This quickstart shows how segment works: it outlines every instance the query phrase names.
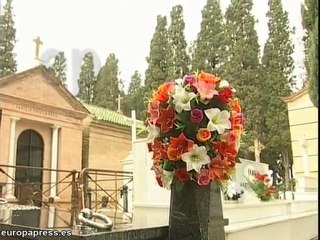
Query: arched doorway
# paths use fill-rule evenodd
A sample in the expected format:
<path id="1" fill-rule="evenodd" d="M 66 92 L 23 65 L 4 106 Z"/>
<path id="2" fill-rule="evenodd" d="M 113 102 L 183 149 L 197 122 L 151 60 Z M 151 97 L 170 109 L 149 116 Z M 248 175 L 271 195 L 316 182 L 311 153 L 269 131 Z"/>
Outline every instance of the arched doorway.
<path id="1" fill-rule="evenodd" d="M 16 164 L 17 166 L 38 167 L 43 167 L 43 158 L 44 144 L 42 136 L 37 132 L 33 130 L 29 129 L 24 131 L 20 134 L 18 138 L 17 145 Z M 34 196 L 36 192 L 42 192 L 42 170 L 38 169 L 32 169 L 16 168 L 15 178 L 16 182 L 15 195 L 18 199 L 24 203 L 32 202 Z"/>

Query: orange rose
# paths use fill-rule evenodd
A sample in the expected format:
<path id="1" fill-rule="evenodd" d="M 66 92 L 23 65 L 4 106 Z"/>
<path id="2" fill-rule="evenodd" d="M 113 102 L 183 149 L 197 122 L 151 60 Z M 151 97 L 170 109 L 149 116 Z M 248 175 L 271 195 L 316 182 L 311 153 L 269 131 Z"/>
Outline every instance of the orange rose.
<path id="1" fill-rule="evenodd" d="M 204 81 L 210 83 L 218 83 L 216 82 L 220 81 L 220 78 L 219 78 L 214 75 L 209 73 L 201 72 L 198 76 L 198 80 L 200 81 Z"/>
<path id="2" fill-rule="evenodd" d="M 205 128 L 200 128 L 198 131 L 197 135 L 196 136 L 197 140 L 201 141 L 199 142 L 204 142 L 210 139 L 211 137 L 211 131 L 209 129 Z"/>

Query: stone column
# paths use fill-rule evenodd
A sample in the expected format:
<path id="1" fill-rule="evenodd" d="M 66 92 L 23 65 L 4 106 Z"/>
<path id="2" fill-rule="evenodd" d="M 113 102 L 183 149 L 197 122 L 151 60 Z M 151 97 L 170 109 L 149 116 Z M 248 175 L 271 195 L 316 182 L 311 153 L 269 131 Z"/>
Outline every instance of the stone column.
<path id="1" fill-rule="evenodd" d="M 55 208 L 54 206 L 50 206 L 48 210 L 48 228 L 50 229 L 52 229 L 56 226 L 54 225 L 55 219 Z"/>
<path id="2" fill-rule="evenodd" d="M 16 122 L 21 119 L 16 117 L 11 117 L 10 122 L 10 126 L 9 145 L 8 164 L 8 165 L 13 166 L 14 166 L 16 162 L 15 159 L 16 139 Z M 13 180 L 15 176 L 15 169 L 10 167 L 9 167 L 7 172 L 8 174 L 11 178 L 8 177 L 7 182 L 7 186 L 6 193 L 7 191 L 6 198 L 7 199 L 15 199 L 14 192 L 14 187 Z"/>
<path id="3" fill-rule="evenodd" d="M 58 167 L 58 154 L 59 136 L 59 126 L 54 125 L 54 126 L 50 127 L 52 128 L 52 132 L 51 151 L 51 164 L 50 168 L 53 170 L 56 170 Z M 57 185 L 56 187 L 57 179 L 57 171 L 52 171 L 51 170 L 50 180 L 51 184 L 50 193 L 50 197 L 57 198 Z"/>

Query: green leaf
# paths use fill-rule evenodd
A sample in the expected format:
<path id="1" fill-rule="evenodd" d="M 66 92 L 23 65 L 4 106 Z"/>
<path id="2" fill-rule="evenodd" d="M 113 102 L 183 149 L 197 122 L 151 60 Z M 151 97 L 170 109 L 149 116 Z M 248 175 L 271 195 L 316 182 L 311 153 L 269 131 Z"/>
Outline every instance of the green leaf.
<path id="1" fill-rule="evenodd" d="M 175 187 L 177 192 L 178 190 L 178 192 L 182 191 L 183 188 L 185 184 L 185 182 L 180 181 L 177 179 L 175 179 Z"/>
<path id="2" fill-rule="evenodd" d="M 172 161 L 168 160 L 164 160 L 163 165 L 163 169 L 167 171 L 174 171 L 174 163 Z"/>

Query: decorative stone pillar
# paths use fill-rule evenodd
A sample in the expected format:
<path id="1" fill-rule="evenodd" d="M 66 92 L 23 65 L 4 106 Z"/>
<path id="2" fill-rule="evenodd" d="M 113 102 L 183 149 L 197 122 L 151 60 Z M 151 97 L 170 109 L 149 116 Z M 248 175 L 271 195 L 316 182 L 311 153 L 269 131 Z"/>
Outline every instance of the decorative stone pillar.
<path id="1" fill-rule="evenodd" d="M 169 220 L 169 240 L 225 240 L 225 233 L 224 229 L 225 221 L 223 217 L 222 201 L 220 189 L 215 182 L 211 182 L 208 186 L 200 186 L 193 181 L 187 181 L 182 188 L 179 188 L 174 180 L 171 186 L 171 196 Z"/>
<path id="2" fill-rule="evenodd" d="M 16 162 L 15 160 L 16 140 L 16 122 L 21 119 L 16 117 L 11 117 L 10 120 L 10 126 L 9 145 L 8 164 L 8 165 L 13 166 L 14 166 Z M 15 176 L 15 169 L 10 167 L 9 167 L 7 172 L 9 176 L 7 180 L 6 199 L 15 199 L 14 192 L 14 184 L 13 180 Z"/>
<path id="3" fill-rule="evenodd" d="M 58 166 L 58 158 L 59 134 L 59 126 L 54 125 L 54 126 L 50 127 L 52 128 L 52 132 L 51 151 L 51 164 L 50 168 L 53 170 L 57 170 Z M 50 180 L 51 185 L 50 192 L 50 197 L 55 198 L 57 198 L 57 185 L 56 187 L 57 179 L 57 171 L 51 171 Z"/>

